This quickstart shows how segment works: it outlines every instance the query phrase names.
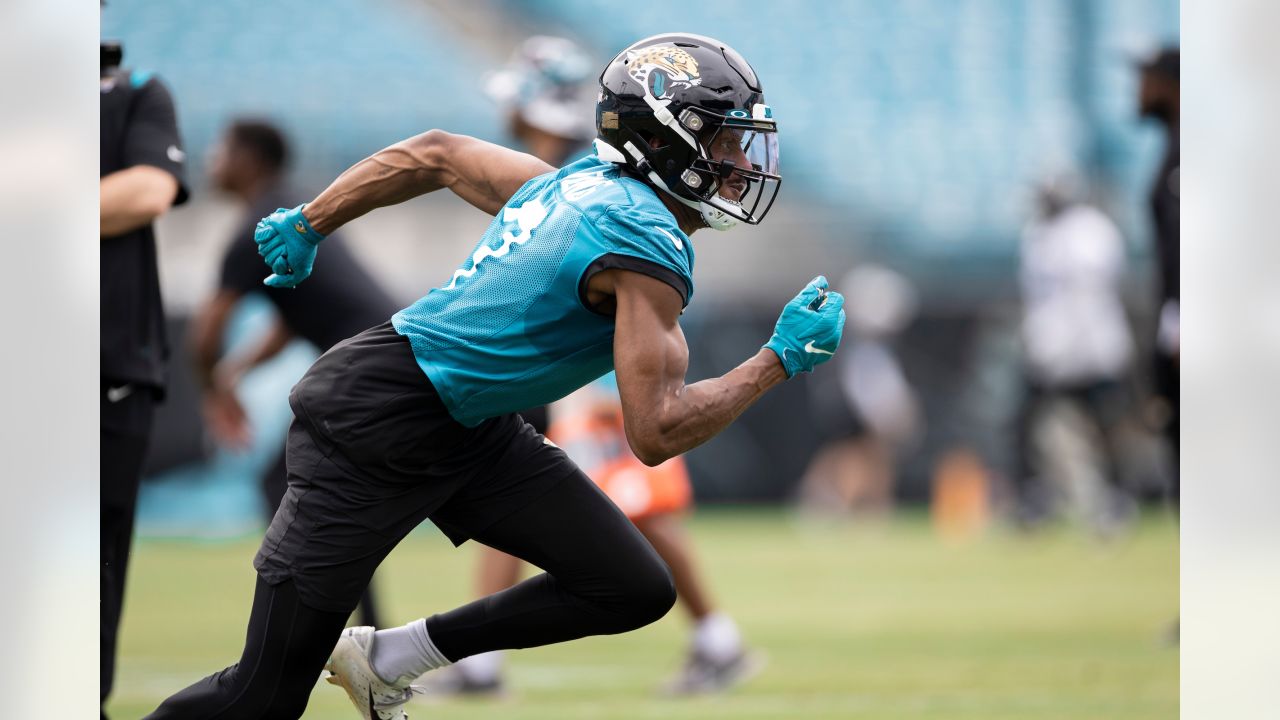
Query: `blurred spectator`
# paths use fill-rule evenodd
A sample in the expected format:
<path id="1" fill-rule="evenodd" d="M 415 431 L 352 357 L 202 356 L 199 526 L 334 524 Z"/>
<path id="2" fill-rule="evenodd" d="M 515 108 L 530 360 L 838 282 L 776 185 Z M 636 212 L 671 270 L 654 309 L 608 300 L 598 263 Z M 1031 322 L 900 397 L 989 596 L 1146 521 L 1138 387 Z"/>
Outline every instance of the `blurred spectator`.
<path id="1" fill-rule="evenodd" d="M 696 564 L 691 541 L 679 516 L 692 505 L 692 491 L 683 457 L 675 457 L 656 467 L 647 467 L 632 454 L 622 423 L 622 406 L 612 374 L 574 395 L 578 402 L 566 401 L 569 408 L 546 430 L 547 409 L 537 408 L 520 412 L 525 419 L 565 449 L 569 455 L 638 528 L 672 570 L 679 601 L 694 622 L 692 641 L 684 667 L 663 689 L 670 694 L 694 694 L 719 690 L 742 680 L 759 668 L 759 657 L 745 649 L 737 624 L 714 604 L 705 579 Z M 564 38 L 533 36 L 519 47 L 506 67 L 488 78 L 486 90 L 508 113 L 509 132 L 535 156 L 558 167 L 595 137 L 593 65 L 578 45 Z M 434 691 L 485 695 L 503 691 L 501 650 L 464 658 L 429 680 Z M 523 561 L 493 548 L 482 549 L 477 570 L 477 593 L 481 598 L 508 588 L 520 580 Z"/>
<path id="2" fill-rule="evenodd" d="M 202 390 L 204 420 L 217 441 L 231 449 L 244 449 L 252 439 L 248 418 L 235 392 L 244 373 L 275 356 L 297 336 L 324 352 L 338 342 L 387 320 L 399 307 L 349 253 L 342 241 L 327 246 L 326 261 L 315 269 L 308 283 L 289 289 L 264 286 L 265 269 L 253 238 L 256 221 L 278 208 L 296 206 L 298 197 L 282 180 L 289 156 L 288 142 L 280 130 L 269 123 L 251 120 L 233 121 L 210 154 L 209 171 L 212 186 L 239 199 L 244 209 L 243 221 L 232 235 L 221 263 L 217 292 L 197 310 L 192 322 L 191 351 Z M 228 355 L 222 343 L 234 308 L 250 293 L 262 293 L 279 313 L 269 334 L 251 350 L 238 355 Z M 275 512 L 288 487 L 283 443 L 261 483 L 268 520 Z M 379 625 L 372 589 L 367 591 L 360 602 L 361 624 Z"/>
<path id="3" fill-rule="evenodd" d="M 521 44 L 505 67 L 486 78 L 485 91 L 505 112 L 510 135 L 523 145 L 527 152 L 558 168 L 577 151 L 584 150 L 597 135 L 593 111 L 597 89 L 592 81 L 596 69 L 591 60 L 577 44 L 565 38 L 534 35 Z"/>
<path id="4" fill-rule="evenodd" d="M 904 277 L 886 268 L 869 264 L 853 269 L 837 286 L 847 299 L 847 338 L 844 352 L 834 360 L 839 374 L 828 378 L 816 374 L 810 383 L 816 423 L 829 438 L 811 462 L 801 483 L 801 508 L 816 514 L 855 511 L 881 513 L 891 509 L 899 452 L 916 438 L 921 428 L 920 403 L 893 349 L 893 340 L 913 319 L 917 302 L 916 291 Z"/>
<path id="5" fill-rule="evenodd" d="M 1155 391 L 1166 407 L 1164 426 L 1165 433 L 1176 455 L 1179 448 L 1179 428 L 1180 334 L 1179 309 L 1180 230 L 1179 221 L 1180 196 L 1179 165 L 1180 54 L 1178 48 L 1165 48 L 1140 64 L 1139 109 L 1142 117 L 1154 119 L 1163 124 L 1166 134 L 1165 156 L 1153 182 L 1150 197 L 1155 233 L 1155 250 L 1158 266 L 1158 297 L 1159 316 L 1155 357 Z M 1179 500 L 1179 473 L 1175 463 L 1172 490 L 1175 506 Z"/>
<path id="6" fill-rule="evenodd" d="M 100 634 L 100 697 L 103 704 L 112 690 L 117 634 L 123 599 L 139 482 L 155 405 L 163 399 L 167 375 L 168 349 L 159 283 L 153 221 L 174 205 L 185 202 L 188 195 L 183 183 L 183 153 L 173 102 L 167 89 L 152 73 L 120 68 L 123 53 L 119 44 L 103 43 L 100 81 L 100 244 L 101 341 L 100 348 L 101 401 Z"/>
<path id="7" fill-rule="evenodd" d="M 1124 244 L 1118 228 L 1102 212 L 1078 199 L 1081 194 L 1070 177 L 1058 176 L 1037 187 L 1037 216 L 1027 227 L 1022 238 L 1020 276 L 1023 299 L 1022 335 L 1025 355 L 1026 387 L 1018 422 L 1018 462 L 1015 479 L 1018 520 L 1032 524 L 1052 512 L 1051 484 L 1046 481 L 1048 462 L 1036 462 L 1037 433 L 1043 413 L 1057 401 L 1070 401 L 1084 411 L 1097 429 L 1104 459 L 1102 471 L 1110 488 L 1121 491 L 1117 428 L 1126 411 L 1124 380 L 1132 361 L 1133 342 L 1120 292 L 1125 266 Z M 1108 492 L 1098 520 L 1115 520 L 1126 495 Z"/>

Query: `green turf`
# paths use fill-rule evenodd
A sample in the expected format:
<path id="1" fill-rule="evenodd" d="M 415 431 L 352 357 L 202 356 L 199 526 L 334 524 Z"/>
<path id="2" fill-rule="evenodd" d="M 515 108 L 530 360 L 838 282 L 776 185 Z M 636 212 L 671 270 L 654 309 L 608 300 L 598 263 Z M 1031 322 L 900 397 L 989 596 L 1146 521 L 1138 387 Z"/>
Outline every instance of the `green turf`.
<path id="1" fill-rule="evenodd" d="M 1127 537 L 1103 544 L 1066 528 L 1027 538 L 996 530 L 962 547 L 938 542 L 925 518 L 913 516 L 875 527 L 801 527 L 777 512 L 720 511 L 697 514 L 690 524 L 716 595 L 770 662 L 762 674 L 730 695 L 692 700 L 661 700 L 653 692 L 680 660 L 687 624 L 678 607 L 665 620 L 635 633 L 513 653 L 508 665 L 515 696 L 504 701 L 452 701 L 410 705 L 410 717 L 451 719 L 764 718 L 1115 719 L 1172 718 L 1178 714 L 1178 650 L 1162 642 L 1162 633 L 1177 614 L 1177 528 L 1166 516 L 1148 518 Z M 141 541 L 135 548 L 111 715 L 114 720 L 138 719 L 167 695 L 238 658 L 254 578 L 250 563 L 256 541 L 229 544 Z M 432 530 L 411 535 L 388 559 L 377 578 L 387 619 L 401 623 L 467 600 L 472 547 L 456 550 Z M 357 718 L 339 689 L 320 683 L 304 716 L 312 720 Z"/>

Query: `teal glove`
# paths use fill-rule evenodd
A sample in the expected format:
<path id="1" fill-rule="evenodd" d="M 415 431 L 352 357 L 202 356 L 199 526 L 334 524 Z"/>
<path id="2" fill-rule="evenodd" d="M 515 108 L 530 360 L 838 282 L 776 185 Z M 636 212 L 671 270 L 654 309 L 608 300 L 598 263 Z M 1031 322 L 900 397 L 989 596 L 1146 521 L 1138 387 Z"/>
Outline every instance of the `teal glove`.
<path id="1" fill-rule="evenodd" d="M 259 253 L 273 273 L 263 281 L 270 287 L 294 287 L 311 274 L 318 245 L 325 237 L 314 230 L 301 212 L 304 204 L 290 210 L 280 209 L 263 219 L 256 226 L 254 237 Z"/>
<path id="2" fill-rule="evenodd" d="M 839 292 L 827 292 L 828 283 L 825 277 L 817 276 L 784 307 L 771 338 L 764 346 L 778 355 L 789 378 L 800 372 L 810 372 L 817 365 L 830 359 L 839 345 L 845 320 L 844 299 Z"/>

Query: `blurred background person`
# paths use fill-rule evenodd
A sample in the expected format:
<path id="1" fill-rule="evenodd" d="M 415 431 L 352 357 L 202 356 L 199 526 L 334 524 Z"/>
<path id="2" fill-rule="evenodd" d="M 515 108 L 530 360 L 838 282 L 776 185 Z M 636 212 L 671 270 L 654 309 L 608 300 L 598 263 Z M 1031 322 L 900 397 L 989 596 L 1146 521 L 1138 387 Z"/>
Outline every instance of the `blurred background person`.
<path id="1" fill-rule="evenodd" d="M 915 441 L 922 429 L 922 408 L 893 346 L 896 337 L 912 322 L 918 300 L 910 281 L 886 267 L 869 262 L 852 269 L 837 286 L 848 300 L 845 351 L 834 361 L 838 373 L 816 374 L 809 384 L 815 424 L 830 440 L 816 453 L 801 481 L 800 508 L 812 515 L 854 512 L 882 516 L 892 509 L 898 455 Z"/>
<path id="2" fill-rule="evenodd" d="M 1104 213 L 1083 201 L 1083 192 L 1074 178 L 1062 173 L 1040 183 L 1035 190 L 1036 214 L 1023 233 L 1019 273 L 1023 303 L 1021 324 L 1026 382 L 1017 424 L 1016 518 L 1026 526 L 1048 518 L 1054 509 L 1050 468 L 1059 468 L 1070 459 L 1036 452 L 1037 447 L 1061 449 L 1061 444 L 1044 442 L 1041 430 L 1044 413 L 1059 401 L 1068 401 L 1086 414 L 1096 431 L 1092 443 L 1102 449 L 1101 474 L 1105 482 L 1099 506 L 1091 509 L 1092 518 L 1102 527 L 1113 526 L 1125 516 L 1131 503 L 1122 482 L 1118 427 L 1127 411 L 1125 384 L 1135 350 L 1121 294 L 1126 265 L 1124 241 L 1117 227 Z"/>
<path id="3" fill-rule="evenodd" d="M 213 187 L 236 198 L 244 213 L 225 248 L 215 294 L 197 309 L 191 325 L 190 350 L 203 396 L 202 409 L 205 422 L 215 440 L 227 448 L 242 450 L 250 445 L 253 429 L 237 395 L 239 382 L 247 372 L 279 354 L 294 338 L 302 338 L 322 353 L 340 341 L 387 320 L 399 307 L 352 255 L 342 240 L 325 249 L 334 251 L 316 269 L 309 281 L 296 288 L 276 288 L 263 285 L 262 261 L 252 237 L 257 221 L 279 208 L 297 206 L 300 196 L 283 181 L 291 150 L 285 136 L 273 123 L 241 118 L 232 122 L 209 153 L 208 174 Z M 224 342 L 234 310 L 249 294 L 262 294 L 278 312 L 273 326 L 260 341 L 244 353 L 229 354 Z M 288 486 L 283 442 L 260 480 L 268 522 L 274 514 Z M 381 625 L 373 592 L 369 589 L 361 599 L 359 614 L 361 625 Z"/>
<path id="4" fill-rule="evenodd" d="M 100 699 L 104 706 L 114 681 L 116 642 L 123 601 L 138 491 L 155 405 L 164 398 L 167 375 L 168 346 L 159 283 L 156 245 L 152 223 L 172 206 L 184 203 L 188 196 L 183 179 L 185 158 L 172 99 L 167 88 L 152 73 L 121 68 L 122 45 L 104 42 L 101 47 L 100 146 L 100 284 L 101 465 L 100 564 Z"/>
<path id="5" fill-rule="evenodd" d="M 616 380 L 612 373 L 555 406 L 549 438 L 559 444 L 640 530 L 671 568 L 677 591 L 677 599 L 692 624 L 689 645 L 683 667 L 661 687 L 664 694 L 689 695 L 721 691 L 747 679 L 762 667 L 764 657 L 746 647 L 737 624 L 714 600 L 706 577 L 698 563 L 692 540 L 681 517 L 693 508 L 693 491 L 684 457 L 677 456 L 655 467 L 646 466 L 634 456 L 626 438 Z"/>
<path id="6" fill-rule="evenodd" d="M 1157 291 L 1158 315 L 1154 362 L 1155 393 L 1163 406 L 1162 428 L 1175 454 L 1175 465 L 1172 475 L 1172 496 L 1176 507 L 1180 497 L 1179 475 L 1176 458 L 1179 447 L 1180 315 L 1179 309 L 1180 287 L 1180 191 L 1179 182 L 1180 52 L 1175 46 L 1158 51 L 1140 64 L 1139 109 L 1141 117 L 1158 121 L 1164 132 L 1164 155 L 1151 185 L 1149 200 L 1155 235 L 1154 246 L 1157 271 Z"/>
<path id="7" fill-rule="evenodd" d="M 566 401 L 565 415 L 547 428 L 547 408 L 539 408 L 521 413 L 535 428 L 560 445 L 629 517 L 672 569 L 679 601 L 694 623 L 691 643 L 683 669 L 662 688 L 670 694 L 693 694 L 721 690 L 747 677 L 760 666 L 760 656 L 747 652 L 735 621 L 716 607 L 693 555 L 692 543 L 678 516 L 692 505 L 692 492 L 683 458 L 677 457 L 653 469 L 644 465 L 631 453 L 622 424 L 622 409 L 616 385 L 605 380 L 584 389 L 576 401 Z M 559 168 L 595 138 L 593 62 L 575 42 L 560 37 L 534 36 L 524 41 L 504 68 L 487 79 L 486 91 L 505 110 L 510 134 L 533 155 Z M 503 652 L 498 651 L 467 657 L 429 679 L 432 689 L 441 693 L 498 694 L 506 690 L 502 677 Z M 476 596 L 484 597 L 514 585 L 522 578 L 523 561 L 493 548 L 483 548 L 477 564 Z"/>
<path id="8" fill-rule="evenodd" d="M 1139 109 L 1141 117 L 1158 121 L 1164 132 L 1164 157 L 1152 183 L 1149 199 L 1155 234 L 1154 244 L 1157 272 L 1157 300 L 1159 309 L 1153 364 L 1154 391 L 1159 409 L 1156 414 L 1174 456 L 1171 478 L 1171 496 L 1176 510 L 1180 504 L 1180 225 L 1180 139 L 1179 130 L 1180 108 L 1180 50 L 1175 47 L 1166 47 L 1140 64 Z M 1168 638 L 1176 644 L 1180 636 L 1180 621 L 1176 620 L 1168 631 Z"/>
<path id="9" fill-rule="evenodd" d="M 585 154 L 596 135 L 594 104 L 598 88 L 594 82 L 597 70 L 590 57 L 578 44 L 566 38 L 547 36 L 533 36 L 521 43 L 505 66 L 487 77 L 484 87 L 487 96 L 498 104 L 504 116 L 508 133 L 529 153 L 558 168 L 564 165 L 576 154 Z"/>

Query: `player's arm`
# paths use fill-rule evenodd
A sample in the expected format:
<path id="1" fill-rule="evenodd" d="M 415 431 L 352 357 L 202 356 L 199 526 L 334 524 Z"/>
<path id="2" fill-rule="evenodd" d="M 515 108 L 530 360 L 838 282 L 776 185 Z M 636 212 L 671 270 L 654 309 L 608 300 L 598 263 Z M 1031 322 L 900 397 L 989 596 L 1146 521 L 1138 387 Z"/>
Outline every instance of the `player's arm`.
<path id="1" fill-rule="evenodd" d="M 678 320 L 683 305 L 681 295 L 667 283 L 639 273 L 618 270 L 606 271 L 613 275 L 613 290 L 616 301 L 614 353 L 616 375 L 624 413 L 626 436 L 632 449 L 641 461 L 650 467 L 687 451 L 714 437 L 771 388 L 788 378 L 777 356 L 766 348 L 723 376 L 685 385 L 685 376 L 688 366 L 688 348 Z"/>
<path id="2" fill-rule="evenodd" d="M 172 206 L 186 201 L 187 192 L 183 185 L 184 161 L 173 102 L 166 87 L 154 77 L 142 85 L 129 113 L 129 117 L 119 148 L 123 169 L 100 178 L 100 234 L 102 238 L 113 237 L 146 226 L 168 210 Z"/>
<path id="3" fill-rule="evenodd" d="M 688 385 L 684 381 L 688 363 L 688 349 L 677 319 L 683 307 L 682 296 L 668 284 L 648 275 L 613 269 L 599 274 L 604 277 L 598 290 L 613 295 L 615 302 L 614 360 L 628 441 L 640 461 L 653 466 L 698 446 L 720 432 L 769 389 L 800 372 L 807 372 L 834 355 L 840 340 L 845 319 L 842 295 L 828 291 L 825 277 L 816 277 L 784 307 L 772 337 L 758 353 L 725 375 Z"/>
<path id="4" fill-rule="evenodd" d="M 274 358 L 285 349 L 294 338 L 294 334 L 283 320 L 277 319 L 265 337 L 248 352 L 231 359 L 223 361 L 227 373 L 234 378 L 238 378 L 250 370 Z"/>
<path id="5" fill-rule="evenodd" d="M 104 238 L 117 236 L 148 225 L 170 208 L 179 193 L 179 183 L 176 177 L 168 171 L 149 165 L 138 165 L 103 176 L 100 181 L 100 236 Z"/>
<path id="6" fill-rule="evenodd" d="M 206 390 L 214 386 L 215 370 L 222 354 L 222 342 L 231 313 L 243 294 L 229 289 L 223 289 L 198 309 L 192 321 L 188 344 L 200 386 Z"/>
<path id="7" fill-rule="evenodd" d="M 432 130 L 388 147 L 361 161 L 346 171 L 302 211 L 316 233 L 327 235 L 347 223 L 377 208 L 392 205 L 447 187 L 469 203 L 493 216 L 527 180 L 553 170 L 551 166 L 530 155 L 466 136 Z"/>
<path id="8" fill-rule="evenodd" d="M 234 386 L 239 377 L 253 368 L 275 357 L 293 340 L 293 334 L 284 322 L 277 319 L 265 337 L 249 351 L 233 358 L 222 358 L 222 342 L 231 313 L 242 297 L 242 293 L 228 289 L 223 289 L 201 307 L 193 320 L 190 338 L 190 351 L 195 364 L 197 377 L 202 388 L 208 390 L 219 384 Z"/>
<path id="9" fill-rule="evenodd" d="M 319 243 L 334 230 L 374 209 L 398 203 L 446 187 L 481 210 L 494 215 L 526 181 L 553 169 L 537 158 L 473 138 L 432 130 L 382 150 L 348 169 L 312 202 L 290 210 L 282 209 L 262 220 L 254 232 L 260 255 L 273 274 L 263 282 L 272 287 L 293 287 L 310 275 Z"/>

